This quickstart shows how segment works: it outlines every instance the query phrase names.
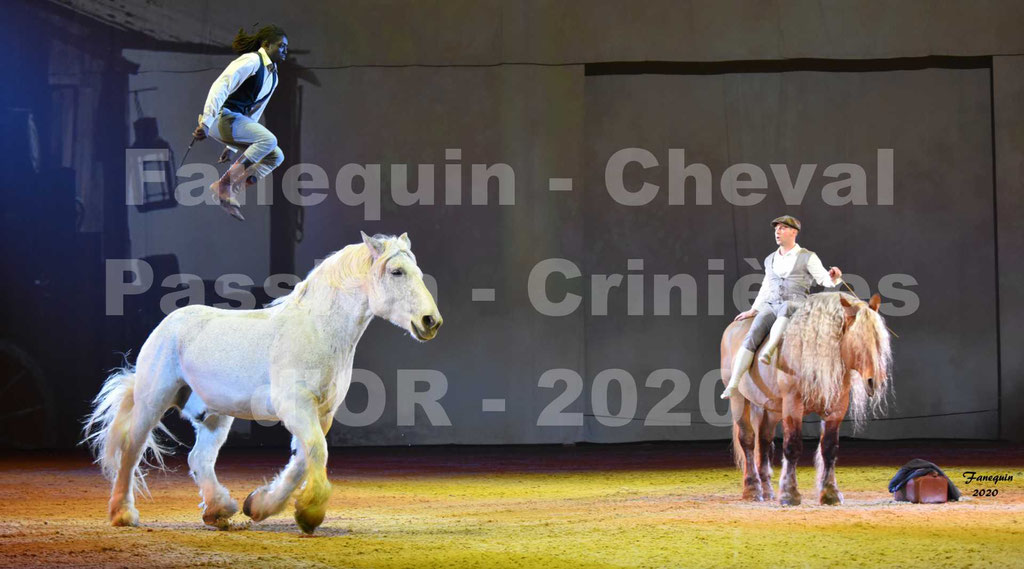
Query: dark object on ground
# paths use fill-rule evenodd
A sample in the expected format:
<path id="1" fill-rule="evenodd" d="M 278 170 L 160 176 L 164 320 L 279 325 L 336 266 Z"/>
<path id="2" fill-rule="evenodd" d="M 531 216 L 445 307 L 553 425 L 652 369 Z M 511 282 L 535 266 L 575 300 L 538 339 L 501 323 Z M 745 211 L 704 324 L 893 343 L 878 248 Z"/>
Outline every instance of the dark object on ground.
<path id="1" fill-rule="evenodd" d="M 935 499 L 935 494 L 941 495 L 941 490 L 934 490 L 938 486 L 936 479 L 943 481 L 947 492 L 946 498 L 950 501 L 958 501 L 961 495 L 959 490 L 938 466 L 922 459 L 913 459 L 902 467 L 890 481 L 889 490 L 898 501 L 907 501 L 922 502 L 921 497 L 929 497 L 929 503 Z M 916 499 L 909 499 L 912 491 Z M 907 488 L 913 480 L 913 488 Z"/>
<path id="2" fill-rule="evenodd" d="M 894 500 L 899 501 L 905 501 L 915 503 L 946 503 L 948 499 L 948 493 L 947 480 L 932 471 L 928 473 L 911 479 L 904 486 L 894 493 Z"/>

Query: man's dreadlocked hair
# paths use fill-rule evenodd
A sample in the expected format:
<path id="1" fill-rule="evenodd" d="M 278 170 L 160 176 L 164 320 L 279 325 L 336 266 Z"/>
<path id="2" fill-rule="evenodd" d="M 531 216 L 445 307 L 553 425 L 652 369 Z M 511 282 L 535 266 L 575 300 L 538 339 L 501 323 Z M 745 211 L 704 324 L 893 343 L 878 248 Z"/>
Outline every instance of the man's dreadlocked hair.
<path id="1" fill-rule="evenodd" d="M 246 34 L 244 28 L 239 30 L 233 41 L 232 46 L 233 51 L 237 54 L 249 53 L 258 51 L 264 42 L 272 43 L 287 35 L 281 27 L 274 25 L 269 25 L 259 29 L 255 34 Z"/>

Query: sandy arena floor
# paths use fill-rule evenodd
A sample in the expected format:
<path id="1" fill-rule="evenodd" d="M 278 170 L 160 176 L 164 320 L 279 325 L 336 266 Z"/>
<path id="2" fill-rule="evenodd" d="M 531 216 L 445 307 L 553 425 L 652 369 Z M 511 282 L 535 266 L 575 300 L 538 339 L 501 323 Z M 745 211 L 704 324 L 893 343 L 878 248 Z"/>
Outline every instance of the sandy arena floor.
<path id="1" fill-rule="evenodd" d="M 1024 448 L 970 443 L 873 443 L 844 441 L 837 475 L 847 503 L 839 507 L 817 506 L 809 453 L 798 474 L 805 505 L 791 508 L 739 501 L 739 473 L 732 468 L 727 443 L 554 447 L 469 447 L 333 449 L 329 469 L 334 488 L 326 521 L 313 538 L 302 537 L 289 512 L 250 527 L 241 513 L 232 531 L 218 531 L 202 526 L 196 490 L 179 455 L 172 464 L 176 472 L 149 476 L 153 497 L 138 499 L 141 528 L 112 528 L 105 519 L 108 486 L 85 454 L 7 454 L 0 462 L 0 567 L 88 566 L 93 567 L 403 567 L 760 567 L 1021 567 L 1024 556 Z M 916 456 L 938 462 L 968 495 L 974 487 L 998 488 L 999 495 L 943 505 L 898 505 L 885 490 L 898 465 Z M 286 462 L 286 451 L 226 451 L 219 466 L 220 478 L 238 501 Z M 959 479 L 964 470 L 1015 476 L 1012 482 L 964 485 Z"/>

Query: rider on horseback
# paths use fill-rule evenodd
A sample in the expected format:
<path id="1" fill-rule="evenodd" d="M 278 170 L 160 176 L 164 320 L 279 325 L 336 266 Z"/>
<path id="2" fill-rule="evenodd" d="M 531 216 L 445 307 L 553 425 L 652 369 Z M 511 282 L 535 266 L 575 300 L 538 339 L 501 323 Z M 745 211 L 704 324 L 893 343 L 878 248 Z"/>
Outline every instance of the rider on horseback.
<path id="1" fill-rule="evenodd" d="M 769 365 L 789 321 L 799 307 L 813 283 L 829 287 L 837 286 L 841 281 L 842 271 L 836 266 L 826 270 L 816 254 L 796 244 L 796 237 L 801 228 L 800 220 L 786 214 L 771 221 L 779 248 L 764 260 L 765 276 L 758 294 L 751 309 L 736 316 L 735 321 L 754 317 L 754 321 L 733 361 L 730 380 L 721 397 L 728 400 L 738 386 L 741 377 L 749 369 L 758 346 L 767 334 L 768 340 L 758 361 Z"/>

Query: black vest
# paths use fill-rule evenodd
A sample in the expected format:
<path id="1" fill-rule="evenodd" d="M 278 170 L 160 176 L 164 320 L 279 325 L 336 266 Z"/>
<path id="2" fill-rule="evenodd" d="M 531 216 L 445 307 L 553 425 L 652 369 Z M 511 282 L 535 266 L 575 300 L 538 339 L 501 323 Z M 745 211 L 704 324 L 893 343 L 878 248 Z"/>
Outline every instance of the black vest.
<path id="1" fill-rule="evenodd" d="M 258 96 L 263 87 L 266 70 L 261 56 L 257 53 L 260 63 L 256 73 L 247 79 L 233 92 L 228 96 L 223 105 L 223 108 L 246 115 L 250 114 L 253 108 L 257 106 L 264 99 L 259 99 Z M 267 94 L 268 98 L 273 91 L 273 87 Z"/>

